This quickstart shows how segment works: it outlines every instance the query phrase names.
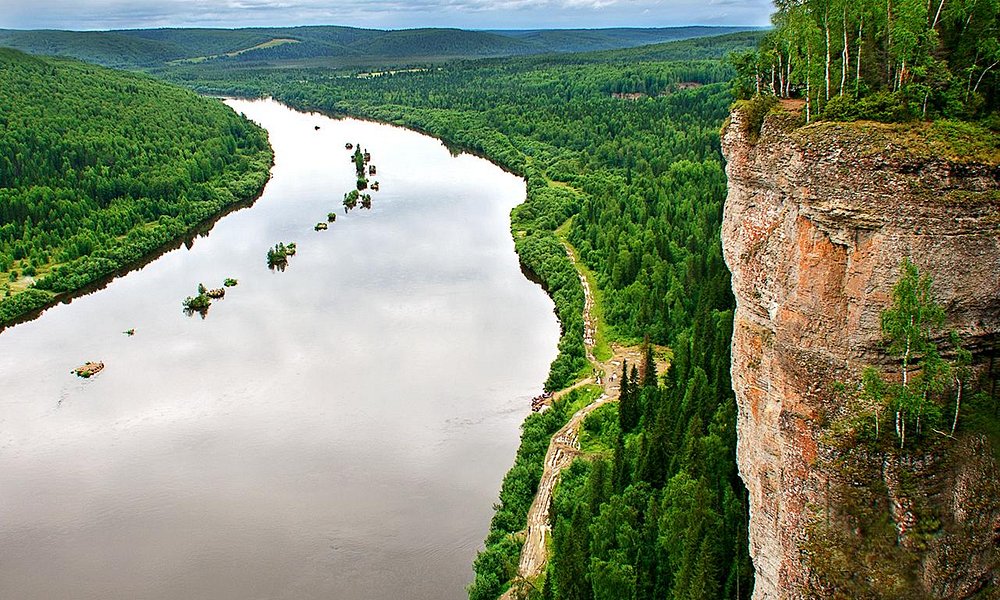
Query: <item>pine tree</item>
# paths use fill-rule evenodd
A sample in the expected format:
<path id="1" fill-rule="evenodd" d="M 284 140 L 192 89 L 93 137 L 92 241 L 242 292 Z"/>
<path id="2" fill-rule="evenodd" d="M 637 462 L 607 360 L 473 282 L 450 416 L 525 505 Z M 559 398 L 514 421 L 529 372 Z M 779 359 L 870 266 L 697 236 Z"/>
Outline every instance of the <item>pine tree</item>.
<path id="1" fill-rule="evenodd" d="M 642 387 L 656 387 L 658 382 L 656 367 L 652 346 L 647 339 L 644 349 L 644 362 L 642 374 Z"/>

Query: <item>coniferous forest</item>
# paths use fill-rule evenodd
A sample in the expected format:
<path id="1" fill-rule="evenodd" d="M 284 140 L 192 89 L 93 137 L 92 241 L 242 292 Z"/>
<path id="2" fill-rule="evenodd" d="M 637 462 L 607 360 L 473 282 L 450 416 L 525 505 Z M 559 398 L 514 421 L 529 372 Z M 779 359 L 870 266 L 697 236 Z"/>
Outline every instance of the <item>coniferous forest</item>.
<path id="1" fill-rule="evenodd" d="M 219 214 L 224 208 L 255 198 L 267 180 L 272 156 L 265 132 L 219 103 L 145 76 L 118 72 L 70 60 L 32 57 L 13 50 L 0 50 L 0 205 L 0 327 L 137 262 Z"/>
<path id="2" fill-rule="evenodd" d="M 201 91 L 276 97 L 298 108 L 377 119 L 426 131 L 457 147 L 481 154 L 527 179 L 528 200 L 512 212 L 512 229 L 521 260 L 546 283 L 563 325 L 563 336 L 546 387 L 559 390 L 587 371 L 582 334 L 583 292 L 558 236 L 563 233 L 598 279 L 604 318 L 615 341 L 669 345 L 674 355 L 669 370 L 661 380 L 629 369 L 620 405 L 601 408 L 584 424 L 590 451 L 563 474 L 552 505 L 553 541 L 547 576 L 531 593 L 544 598 L 584 599 L 657 598 L 748 598 L 752 590 L 752 570 L 747 549 L 745 492 L 735 467 L 735 404 L 728 379 L 733 300 L 718 238 L 726 186 L 718 132 L 733 100 L 729 82 L 735 73 L 724 58 L 730 51 L 755 45 L 760 34 L 749 33 L 623 51 L 454 63 L 433 69 L 370 78 L 332 77 L 322 71 L 250 69 L 237 73 L 179 68 L 167 76 Z M 520 544 L 517 537 L 539 481 L 547 440 L 572 412 L 572 398 L 526 420 L 518 459 L 505 480 L 485 550 L 477 557 L 471 599 L 498 598 L 516 573 Z"/>

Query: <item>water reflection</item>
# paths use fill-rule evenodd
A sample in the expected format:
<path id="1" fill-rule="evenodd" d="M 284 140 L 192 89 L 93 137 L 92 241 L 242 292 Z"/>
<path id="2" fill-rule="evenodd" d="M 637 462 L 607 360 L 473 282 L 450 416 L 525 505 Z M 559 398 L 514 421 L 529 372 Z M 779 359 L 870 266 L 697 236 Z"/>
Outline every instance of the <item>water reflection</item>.
<path id="1" fill-rule="evenodd" d="M 273 179 L 254 207 L 227 216 L 188 249 L 177 249 L 95 293 L 0 334 L 0 598 L 354 598 L 463 598 L 475 552 L 485 535 L 501 478 L 513 458 L 519 426 L 555 352 L 558 330 L 549 299 L 520 273 L 509 231 L 508 210 L 523 198 L 524 183 L 474 156 L 453 156 L 434 139 L 389 126 L 296 113 L 275 103 L 232 101 L 231 105 L 267 126 L 277 153 Z M 313 226 L 342 208 L 342 194 L 356 184 L 344 144 L 360 141 L 377 159 L 381 191 L 373 193 L 372 208 L 340 216 L 327 232 Z M 210 289 L 228 278 L 239 280 L 204 320 L 185 316 L 179 303 L 203 281 Z M 269 271 L 264 256 L 280 240 L 298 242 L 293 269 Z M 87 380 L 70 372 L 88 360 L 102 360 L 106 368 Z"/>

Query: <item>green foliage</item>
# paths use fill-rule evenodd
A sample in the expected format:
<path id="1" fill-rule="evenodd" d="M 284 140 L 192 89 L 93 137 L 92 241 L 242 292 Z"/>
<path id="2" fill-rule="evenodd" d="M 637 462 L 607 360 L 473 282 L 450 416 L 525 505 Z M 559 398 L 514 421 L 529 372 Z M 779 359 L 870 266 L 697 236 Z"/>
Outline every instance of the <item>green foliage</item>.
<path id="1" fill-rule="evenodd" d="M 710 37 L 717 40 L 719 36 L 746 29 L 742 27 L 712 27 L 692 26 L 671 28 L 613 28 L 591 29 L 563 29 L 496 31 L 496 33 L 539 45 L 550 52 L 582 52 L 639 46 L 644 46 L 644 50 L 649 50 L 650 46 L 663 46 L 665 42 L 695 38 Z M 719 43 L 706 45 L 717 48 L 725 44 Z M 683 56 L 684 60 L 691 56 Z"/>
<path id="2" fill-rule="evenodd" d="M 345 193 L 343 201 L 343 205 L 348 209 L 352 209 L 356 207 L 359 199 L 360 195 L 359 191 L 355 189 Z"/>
<path id="3" fill-rule="evenodd" d="M 944 359 L 939 348 L 939 340 L 945 317 L 943 307 L 935 301 L 929 276 L 920 274 L 916 266 L 905 258 L 900 267 L 900 276 L 893 288 L 892 304 L 881 313 L 881 326 L 886 345 L 886 353 L 898 366 L 897 374 L 885 373 L 873 366 L 865 367 L 854 398 L 845 384 L 837 386 L 840 394 L 846 395 L 853 411 L 833 425 L 833 431 L 842 439 L 863 440 L 878 448 L 883 430 L 893 427 L 901 450 L 909 443 L 916 445 L 926 438 L 926 430 L 938 428 L 953 401 L 951 434 L 955 433 L 959 423 L 962 395 L 974 395 L 977 391 L 970 366 L 972 356 L 954 331 L 947 336 L 953 360 Z"/>
<path id="4" fill-rule="evenodd" d="M 364 155 L 362 151 L 360 143 L 356 145 L 352 158 L 356 168 L 357 178 L 360 179 L 364 177 L 365 171 L 365 164 Z"/>
<path id="5" fill-rule="evenodd" d="M 553 298 L 562 327 L 562 334 L 558 344 L 559 354 L 552 364 L 545 385 L 546 390 L 560 389 L 573 381 L 586 363 L 586 355 L 582 337 L 583 325 L 582 313 L 584 301 L 582 288 L 575 269 L 555 235 L 547 230 L 538 230 L 516 240 L 515 246 L 522 264 L 538 276 L 544 283 L 548 292 Z M 519 224 L 518 213 L 515 209 L 514 221 Z"/>
<path id="6" fill-rule="evenodd" d="M 207 290 L 203 284 L 199 283 L 197 296 L 192 296 L 186 297 L 182 304 L 185 310 L 189 314 L 196 312 L 200 313 L 204 317 L 208 310 L 211 304 L 211 299 L 207 294 Z"/>
<path id="7" fill-rule="evenodd" d="M 733 88 L 742 98 L 761 93 L 805 99 L 806 120 L 822 115 L 826 119 L 868 119 L 895 121 L 913 118 L 950 117 L 970 118 L 1000 108 L 1000 79 L 997 68 L 1000 64 L 1000 3 L 996 0 L 897 0 L 889 3 L 878 0 L 807 0 L 799 2 L 775 1 L 778 11 L 771 17 L 775 28 L 764 37 L 757 51 L 733 55 L 738 74 Z"/>
<path id="8" fill-rule="evenodd" d="M 921 418 L 933 425 L 940 416 L 940 410 L 931 400 L 932 395 L 940 393 L 950 375 L 946 364 L 941 358 L 932 335 L 944 323 L 944 310 L 933 298 L 930 277 L 920 275 L 915 264 L 906 259 L 902 263 L 900 277 L 893 289 L 891 306 L 882 312 L 881 321 L 882 331 L 887 343 L 887 352 L 900 359 L 900 380 L 888 384 L 884 399 L 895 414 L 895 424 L 901 447 L 905 444 L 907 425 L 913 422 L 917 435 L 920 433 Z M 875 384 L 869 388 L 875 398 Z M 910 371 L 914 369 L 918 372 L 914 375 Z"/>
<path id="9" fill-rule="evenodd" d="M 735 104 L 741 111 L 743 116 L 742 131 L 745 136 L 752 141 L 756 141 L 759 137 L 765 117 L 778 103 L 777 99 L 773 96 L 756 94 L 748 100 L 739 101 Z"/>
<path id="10" fill-rule="evenodd" d="M 600 454 L 608 457 L 612 456 L 613 449 L 617 438 L 620 434 L 619 417 L 619 406 L 612 404 L 606 404 L 591 412 L 584 421 L 580 438 L 581 450 L 588 454 Z"/>
<path id="11" fill-rule="evenodd" d="M 52 303 L 53 294 L 37 289 L 29 288 L 24 291 L 15 295 L 6 296 L 0 300 L 0 325 L 15 322 L 18 318 L 42 309 Z"/>
<path id="12" fill-rule="evenodd" d="M 293 256 L 296 252 L 296 245 L 292 241 L 287 244 L 279 242 L 274 247 L 269 249 L 267 253 L 267 264 L 270 270 L 275 270 L 284 271 L 288 262 L 288 257 Z"/>
<path id="13" fill-rule="evenodd" d="M 735 469 L 735 405 L 727 376 L 731 313 L 701 314 L 675 345 L 674 361 L 662 387 L 650 378 L 641 379 L 637 368 L 623 365 L 622 396 L 618 414 L 622 428 L 596 410 L 585 423 L 581 443 L 604 456 L 590 461 L 589 467 L 576 466 L 563 476 L 553 501 L 553 554 L 546 581 L 552 598 L 748 598 L 752 592 L 752 570 L 747 553 L 745 491 Z M 635 410 L 640 415 L 633 429 L 622 415 L 624 410 Z M 592 437 L 607 438 L 616 437 L 602 444 L 593 443 Z"/>
<path id="14" fill-rule="evenodd" d="M 264 132 L 216 101 L 143 77 L 120 73 L 67 60 L 33 58 L 11 50 L 0 50 L 0 140 L 0 266 L 6 271 L 19 261 L 25 274 L 37 274 L 36 289 L 45 291 L 49 300 L 95 282 L 141 260 L 232 205 L 254 198 L 266 181 L 272 156 Z M 43 295 L 35 293 L 27 300 L 6 302 L 0 325 L 36 308 Z"/>
<path id="15" fill-rule="evenodd" d="M 856 99 L 852 96 L 845 95 L 831 98 L 825 105 L 822 112 L 822 117 L 827 120 L 842 121 L 871 120 L 889 123 L 905 121 L 910 117 L 901 99 L 901 94 L 881 91 Z"/>

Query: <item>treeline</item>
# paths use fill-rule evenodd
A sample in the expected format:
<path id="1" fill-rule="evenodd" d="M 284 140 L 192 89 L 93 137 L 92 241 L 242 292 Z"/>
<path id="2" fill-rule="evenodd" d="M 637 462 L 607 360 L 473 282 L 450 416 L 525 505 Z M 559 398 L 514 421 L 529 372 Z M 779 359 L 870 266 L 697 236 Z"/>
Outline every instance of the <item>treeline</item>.
<path id="1" fill-rule="evenodd" d="M 894 121 L 914 117 L 975 117 L 1000 107 L 1000 79 L 997 75 L 1000 64 L 1000 3 L 994 0 L 776 0 L 777 11 L 772 18 L 775 28 L 764 37 L 758 50 L 741 55 L 737 60 L 740 76 L 737 81 L 738 93 L 745 97 L 758 92 L 804 99 L 807 121 L 819 115 L 835 118 L 875 118 Z"/>
<path id="2" fill-rule="evenodd" d="M 35 58 L 10 50 L 0 50 L 0 201 L 0 273 L 3 298 L 0 302 L 0 326 L 53 301 L 57 295 L 76 290 L 143 258 L 152 251 L 176 239 L 233 204 L 253 198 L 266 183 L 272 156 L 265 132 L 218 102 L 145 77 L 117 72 L 68 60 Z"/>
<path id="3" fill-rule="evenodd" d="M 512 212 L 512 230 L 522 261 L 539 275 L 555 299 L 564 331 L 547 385 L 552 390 L 577 379 L 587 367 L 582 338 L 582 293 L 575 271 L 554 231 L 573 215 L 568 236 L 598 279 L 612 336 L 622 341 L 649 341 L 672 346 L 676 356 L 665 382 L 636 384 L 634 418 L 622 427 L 612 409 L 600 409 L 588 422 L 598 455 L 575 466 L 556 492 L 554 552 L 546 582 L 534 591 L 552 598 L 748 597 L 753 585 L 745 537 L 746 495 L 735 472 L 735 406 L 728 378 L 732 301 L 719 236 L 726 185 L 718 131 L 732 101 L 728 84 L 734 70 L 721 60 L 632 61 L 628 50 L 614 53 L 469 62 L 364 80 L 308 70 L 215 72 L 204 78 L 190 68 L 174 75 L 202 90 L 273 96 L 300 108 L 367 117 L 430 132 L 450 145 L 479 153 L 527 179 L 528 200 Z M 541 467 L 536 416 L 527 422 L 518 461 L 505 483 L 487 546 L 476 563 L 476 578 L 469 592 L 473 599 L 497 598 L 517 571 L 517 537 Z M 685 53 L 719 53 L 700 41 L 677 43 Z M 640 89 L 649 96 L 633 100 L 613 96 L 615 90 Z"/>

